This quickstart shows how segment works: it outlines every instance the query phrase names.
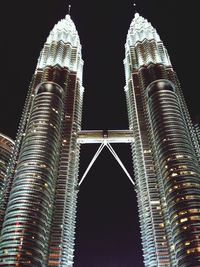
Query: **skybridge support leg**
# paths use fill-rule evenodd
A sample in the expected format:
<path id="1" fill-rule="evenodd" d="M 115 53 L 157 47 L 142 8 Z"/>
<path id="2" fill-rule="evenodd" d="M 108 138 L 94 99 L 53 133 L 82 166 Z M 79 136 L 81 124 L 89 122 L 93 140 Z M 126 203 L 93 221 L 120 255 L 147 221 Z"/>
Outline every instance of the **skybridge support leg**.
<path id="1" fill-rule="evenodd" d="M 79 182 L 78 187 L 79 188 L 91 168 L 101 152 L 102 152 L 103 148 L 106 146 L 111 153 L 117 161 L 127 176 L 131 183 L 135 186 L 135 184 L 133 180 L 122 162 L 110 143 L 130 143 L 134 142 L 133 133 L 131 130 L 111 130 L 107 131 L 97 130 L 95 131 L 82 131 L 78 133 L 78 135 L 77 142 L 81 144 L 89 144 L 100 143 L 100 145 L 97 151 L 88 166 L 82 177 Z"/>
<path id="2" fill-rule="evenodd" d="M 88 166 L 81 179 L 78 185 L 80 188 L 80 186 L 85 178 L 87 174 L 93 165 L 96 160 L 103 149 L 105 145 L 102 143 L 95 154 Z"/>

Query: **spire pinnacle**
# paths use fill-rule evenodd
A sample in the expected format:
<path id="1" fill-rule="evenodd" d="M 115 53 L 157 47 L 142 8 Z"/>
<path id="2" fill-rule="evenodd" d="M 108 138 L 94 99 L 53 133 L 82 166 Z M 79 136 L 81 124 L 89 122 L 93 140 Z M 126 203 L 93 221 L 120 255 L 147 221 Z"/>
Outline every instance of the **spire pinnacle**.
<path id="1" fill-rule="evenodd" d="M 138 14 L 137 9 L 137 4 L 135 2 L 133 3 L 135 14 Z"/>
<path id="2" fill-rule="evenodd" d="M 68 8 L 68 13 L 70 16 L 71 9 L 71 5 L 69 3 Z"/>

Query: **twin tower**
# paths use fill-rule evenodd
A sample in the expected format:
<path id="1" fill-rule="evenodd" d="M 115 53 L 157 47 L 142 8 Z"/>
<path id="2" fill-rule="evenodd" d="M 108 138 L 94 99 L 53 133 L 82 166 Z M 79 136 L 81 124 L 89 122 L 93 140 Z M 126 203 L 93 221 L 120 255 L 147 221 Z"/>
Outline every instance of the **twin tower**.
<path id="1" fill-rule="evenodd" d="M 179 83 L 177 76 L 173 69 L 166 49 L 156 31 L 148 21 L 136 13 L 128 31 L 126 43 L 124 64 L 126 81 L 125 90 L 129 120 L 129 129 L 122 131 L 81 131 L 81 120 L 84 89 L 82 83 L 83 62 L 79 37 L 74 24 L 69 15 L 56 24 L 47 39 L 41 52 L 36 69 L 30 84 L 14 147 L 2 188 L 0 211 L 0 266 L 39 267 L 73 267 L 75 225 L 78 185 L 79 150 L 82 143 L 99 142 L 101 148 L 106 145 L 113 152 L 110 142 L 129 142 L 131 146 L 134 169 L 135 185 L 137 194 L 142 243 L 145 267 L 200 267 L 200 153 L 198 137 L 194 129 Z"/>

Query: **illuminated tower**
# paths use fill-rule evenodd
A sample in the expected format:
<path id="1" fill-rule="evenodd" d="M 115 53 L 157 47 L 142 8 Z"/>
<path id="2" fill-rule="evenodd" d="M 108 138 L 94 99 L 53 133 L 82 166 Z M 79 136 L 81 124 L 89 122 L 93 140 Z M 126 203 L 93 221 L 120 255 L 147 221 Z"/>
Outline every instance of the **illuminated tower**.
<path id="1" fill-rule="evenodd" d="M 125 47 L 126 55 L 124 60 L 126 80 L 125 90 L 127 102 L 130 128 L 134 133 L 135 141 L 132 145 L 132 150 L 135 173 L 136 185 L 141 233 L 145 266 L 149 267 L 174 266 L 172 267 L 200 266 L 200 172 L 197 152 L 195 148 L 196 141 L 193 127 L 176 74 L 173 69 L 166 49 L 156 31 L 148 21 L 136 13 L 129 30 Z"/>
<path id="2" fill-rule="evenodd" d="M 74 242 L 77 196 L 78 189 L 92 165 L 104 147 L 108 148 L 125 172 L 133 185 L 135 185 L 110 143 L 131 143 L 132 149 L 144 259 L 145 267 L 195 267 L 200 266 L 200 169 L 199 164 L 200 154 L 199 133 L 195 132 L 176 74 L 173 69 L 166 49 L 156 31 L 149 22 L 136 13 L 127 36 L 125 61 L 124 59 L 126 82 L 125 91 L 126 95 L 129 119 L 130 130 L 107 130 L 81 131 L 81 119 L 83 95 L 82 77 L 83 65 L 80 41 L 74 24 L 68 15 L 54 26 L 41 52 L 36 69 L 31 82 L 15 143 L 4 180 L 0 185 L 2 194 L 0 205 L 0 266 L 49 267 L 73 267 Z M 80 144 L 100 143 L 100 146 L 83 176 L 78 183 L 78 172 Z M 0 136 L 0 144 L 4 150 L 6 140 L 5 136 Z M 6 143 L 10 147 L 5 153 L 6 158 L 13 144 Z M 7 162 L 7 158 L 2 170 L 4 175 Z"/>
<path id="3" fill-rule="evenodd" d="M 83 62 L 81 56 L 81 46 L 76 28 L 69 15 L 56 24 L 50 34 L 41 52 L 36 69 L 31 82 L 19 128 L 12 157 L 12 163 L 9 167 L 4 193 L 4 200 L 0 207 L 6 210 L 2 220 L 3 222 L 0 243 L 0 266 L 29 266 L 33 267 L 56 266 L 72 266 L 73 262 L 74 239 L 76 211 L 78 160 L 79 162 L 79 145 L 76 141 L 77 132 L 80 131 L 83 92 L 82 81 L 82 72 Z"/>

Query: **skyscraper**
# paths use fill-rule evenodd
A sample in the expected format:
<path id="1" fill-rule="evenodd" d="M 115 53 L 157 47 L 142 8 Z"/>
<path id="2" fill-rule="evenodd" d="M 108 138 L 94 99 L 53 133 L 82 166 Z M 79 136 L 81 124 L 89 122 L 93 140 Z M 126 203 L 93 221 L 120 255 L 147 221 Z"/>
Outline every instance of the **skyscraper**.
<path id="1" fill-rule="evenodd" d="M 76 28 L 69 15 L 55 25 L 48 38 L 41 52 L 36 69 L 31 82 L 19 128 L 3 191 L 1 222 L 0 255 L 0 266 L 30 266 L 43 267 L 50 266 L 69 267 L 73 266 L 74 239 L 78 182 L 77 180 L 80 142 L 101 142 L 99 153 L 106 144 L 112 154 L 118 157 L 108 142 L 131 142 L 132 147 L 141 231 L 145 267 L 174 267 L 199 266 L 200 256 L 200 193 L 199 146 L 177 77 L 172 67 L 167 51 L 154 28 L 142 17 L 136 14 L 132 22 L 127 36 L 125 64 L 126 82 L 125 90 L 129 117 L 130 130 L 122 131 L 81 131 L 81 116 L 83 95 L 81 46 Z"/>
<path id="2" fill-rule="evenodd" d="M 148 21 L 136 13 L 128 32 L 126 46 L 126 56 L 124 61 L 126 77 L 126 84 L 125 88 L 128 110 L 130 128 L 134 133 L 135 141 L 132 145 L 133 161 L 134 165 L 142 241 L 145 267 L 160 266 L 200 266 L 200 186 L 199 149 L 190 117 L 184 99 L 176 73 L 173 69 L 166 49 L 156 31 Z"/>
<path id="3" fill-rule="evenodd" d="M 51 32 L 41 52 L 36 69 L 31 82 L 19 128 L 12 157 L 12 163 L 9 168 L 2 207 L 5 211 L 0 243 L 0 266 L 71 266 L 73 262 L 74 236 L 77 190 L 76 191 L 79 155 L 79 145 L 76 141 L 77 132 L 80 131 L 83 90 L 82 81 L 82 72 L 83 62 L 81 56 L 81 46 L 76 28 L 69 15 L 57 23 Z"/>

